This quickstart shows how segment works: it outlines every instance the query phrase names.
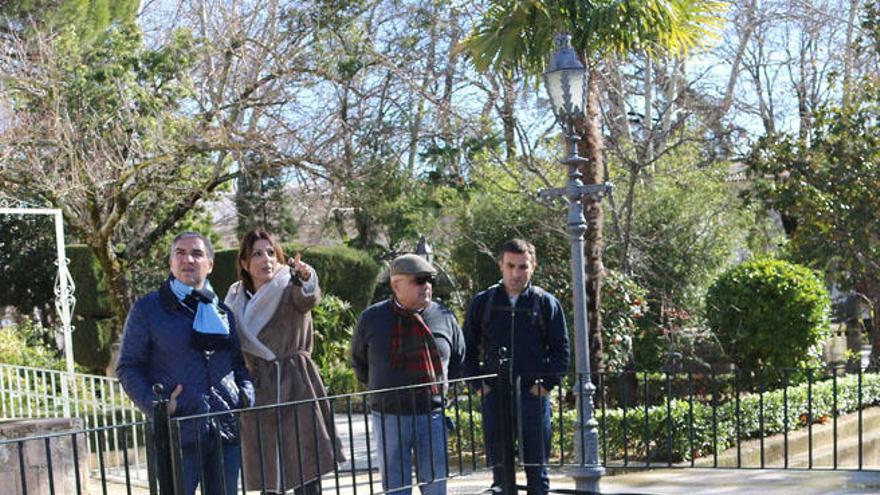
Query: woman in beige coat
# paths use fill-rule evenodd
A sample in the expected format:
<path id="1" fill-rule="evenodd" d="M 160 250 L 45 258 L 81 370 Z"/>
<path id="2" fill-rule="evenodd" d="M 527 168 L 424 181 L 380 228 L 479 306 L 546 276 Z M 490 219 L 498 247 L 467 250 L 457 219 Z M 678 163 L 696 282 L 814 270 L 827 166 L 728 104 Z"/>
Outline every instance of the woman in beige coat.
<path id="1" fill-rule="evenodd" d="M 309 402 L 243 413 L 242 418 L 242 454 L 246 489 L 283 493 L 292 488 L 303 494 L 319 493 L 319 476 L 334 469 L 334 463 L 343 461 L 340 442 L 335 431 L 332 412 L 326 399 L 326 391 L 316 365 L 311 358 L 314 336 L 310 311 L 321 299 L 315 271 L 296 256 L 284 266 L 282 248 L 267 231 L 255 229 L 248 232 L 241 241 L 238 259 L 239 280 L 230 287 L 224 302 L 233 310 L 244 356 L 256 388 L 256 406 L 302 401 Z"/>

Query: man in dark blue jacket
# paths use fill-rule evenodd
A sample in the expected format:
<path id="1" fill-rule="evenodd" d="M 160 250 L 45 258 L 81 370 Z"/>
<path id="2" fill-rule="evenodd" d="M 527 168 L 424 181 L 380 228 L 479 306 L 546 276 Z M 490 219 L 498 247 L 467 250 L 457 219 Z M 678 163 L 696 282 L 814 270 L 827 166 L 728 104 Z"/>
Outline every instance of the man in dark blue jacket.
<path id="1" fill-rule="evenodd" d="M 529 282 L 536 267 L 535 247 L 527 241 L 516 239 L 504 243 L 499 261 L 503 281 L 474 296 L 469 305 L 465 320 L 466 357 L 465 370 L 468 376 L 498 373 L 502 356 L 510 360 L 510 372 L 514 390 L 508 391 L 493 379 L 478 385 L 478 392 L 482 397 L 482 415 L 489 463 L 493 466 L 493 489 L 499 492 L 501 481 L 501 461 L 503 442 L 502 415 L 508 414 L 509 424 L 521 425 L 520 458 L 525 467 L 529 495 L 542 495 L 548 493 L 549 483 L 546 467 L 551 444 L 549 391 L 558 385 L 569 364 L 569 348 L 566 323 L 561 305 L 555 297 Z M 503 393 L 511 393 L 510 403 L 499 395 Z M 519 405 L 512 399 L 518 397 Z"/>
<path id="2" fill-rule="evenodd" d="M 241 408 L 254 402 L 254 389 L 242 357 L 232 313 L 214 294 L 207 279 L 213 268 L 213 250 L 209 240 L 199 233 L 183 232 L 173 240 L 169 258 L 171 274 L 161 288 L 137 301 L 130 310 L 126 323 L 116 372 L 127 394 L 141 410 L 150 416 L 154 384 L 162 385 L 168 404 L 168 414 L 173 417 L 219 413 Z M 239 434 L 236 417 L 231 413 L 209 415 L 179 422 L 182 451 L 182 476 L 185 493 L 192 495 L 201 478 L 203 494 L 222 494 L 224 484 L 228 495 L 235 495 L 240 464 Z"/>

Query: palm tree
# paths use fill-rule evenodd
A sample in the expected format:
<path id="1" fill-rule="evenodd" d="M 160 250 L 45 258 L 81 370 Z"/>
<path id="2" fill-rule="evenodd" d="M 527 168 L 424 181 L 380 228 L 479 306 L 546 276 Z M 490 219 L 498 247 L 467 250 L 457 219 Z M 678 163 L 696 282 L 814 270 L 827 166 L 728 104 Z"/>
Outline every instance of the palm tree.
<path id="1" fill-rule="evenodd" d="M 527 79 L 539 77 L 554 50 L 554 37 L 557 32 L 568 32 L 571 36 L 571 43 L 589 72 L 586 117 L 574 127 L 582 137 L 578 144 L 578 153 L 589 160 L 581 171 L 585 185 L 604 183 L 603 141 L 600 129 L 598 102 L 599 94 L 598 78 L 593 76 L 597 62 L 605 57 L 641 51 L 650 57 L 685 53 L 711 35 L 722 21 L 720 14 L 727 4 L 718 0 L 491 0 L 489 8 L 464 44 L 477 70 L 515 71 Z M 585 242 L 587 309 L 590 334 L 591 370 L 603 371 L 600 307 L 603 241 L 602 231 L 603 217 L 601 203 L 584 197 L 585 216 L 588 226 Z"/>

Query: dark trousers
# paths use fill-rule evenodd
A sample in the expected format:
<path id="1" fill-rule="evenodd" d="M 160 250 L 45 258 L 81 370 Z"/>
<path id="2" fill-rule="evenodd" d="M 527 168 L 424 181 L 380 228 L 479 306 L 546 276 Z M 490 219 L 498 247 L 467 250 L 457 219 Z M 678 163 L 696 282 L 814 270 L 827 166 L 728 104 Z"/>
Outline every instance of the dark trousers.
<path id="1" fill-rule="evenodd" d="M 521 392 L 518 403 L 514 398 L 512 402 L 517 406 L 508 411 L 502 411 L 499 406 L 500 401 L 494 389 L 483 397 L 482 404 L 483 424 L 488 461 L 493 468 L 493 485 L 500 485 L 502 473 L 501 465 L 503 441 L 500 422 L 506 419 L 510 421 L 518 439 L 519 455 L 521 461 L 525 466 L 524 470 L 526 475 L 528 495 L 545 495 L 549 489 L 549 480 L 546 466 L 549 456 L 551 444 L 551 411 L 548 397 L 537 397 L 526 391 Z"/>
<path id="2" fill-rule="evenodd" d="M 202 483 L 202 493 L 206 495 L 223 495 L 223 485 L 225 485 L 225 494 L 232 495 L 237 494 L 237 485 L 241 463 L 240 446 L 236 444 L 224 444 L 213 438 L 202 439 L 201 448 L 196 445 L 184 447 L 182 453 L 182 472 L 184 489 L 186 494 L 193 494 L 198 485 Z"/>

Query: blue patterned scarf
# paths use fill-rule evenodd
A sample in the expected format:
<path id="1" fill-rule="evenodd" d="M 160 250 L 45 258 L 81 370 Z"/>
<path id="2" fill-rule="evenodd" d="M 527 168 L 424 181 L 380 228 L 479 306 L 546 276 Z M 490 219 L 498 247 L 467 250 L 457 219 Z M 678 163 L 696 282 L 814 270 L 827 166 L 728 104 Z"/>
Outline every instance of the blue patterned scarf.
<path id="1" fill-rule="evenodd" d="M 171 290 L 180 302 L 194 310 L 195 314 L 193 325 L 194 333 L 192 342 L 195 347 L 201 350 L 212 350 L 227 343 L 230 335 L 229 321 L 225 314 L 218 306 L 219 299 L 214 293 L 209 282 L 205 282 L 204 288 L 196 289 L 183 283 L 172 277 L 170 285 Z"/>

